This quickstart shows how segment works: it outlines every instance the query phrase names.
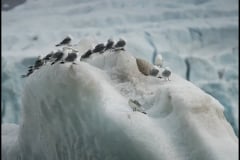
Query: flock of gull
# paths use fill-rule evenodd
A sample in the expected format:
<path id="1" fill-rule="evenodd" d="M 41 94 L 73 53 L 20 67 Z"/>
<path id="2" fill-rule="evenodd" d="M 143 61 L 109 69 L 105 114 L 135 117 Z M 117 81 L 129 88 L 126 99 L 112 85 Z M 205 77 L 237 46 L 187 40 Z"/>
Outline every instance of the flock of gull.
<path id="1" fill-rule="evenodd" d="M 108 50 L 113 51 L 125 50 L 124 48 L 126 44 L 126 41 L 120 38 L 116 43 L 111 39 L 108 39 L 107 43 L 106 44 L 102 43 L 97 44 L 93 49 L 90 49 L 80 56 L 79 55 L 79 51 L 71 47 L 71 43 L 72 39 L 70 35 L 65 38 L 59 43 L 54 46 L 58 47 L 59 46 L 63 46 L 62 50 L 53 51 L 45 56 L 45 57 L 38 56 L 34 64 L 28 67 L 28 73 L 24 75 L 20 76 L 23 78 L 27 77 L 44 65 L 48 63 L 52 64 L 53 65 L 58 62 L 61 64 L 72 62 L 74 65 L 79 56 L 80 57 L 80 61 L 89 57 L 93 54 L 97 54 L 95 53 L 101 54 Z M 136 57 L 136 61 L 139 71 L 143 74 L 147 76 L 153 76 L 159 78 L 164 78 L 168 80 L 171 74 L 171 71 L 168 66 L 163 68 L 163 59 L 161 55 L 162 54 L 158 54 L 155 60 L 155 61 L 154 65 L 149 64 L 148 62 L 142 59 Z M 160 70 L 162 67 L 163 71 L 161 73 Z"/>
<path id="2" fill-rule="evenodd" d="M 90 57 L 93 54 L 101 54 L 108 50 L 116 52 L 117 51 L 125 51 L 124 46 L 125 48 L 126 42 L 126 41 L 120 38 L 116 43 L 111 39 L 108 39 L 107 43 L 100 43 L 98 44 L 92 49 L 87 50 L 85 53 L 80 56 L 79 51 L 73 48 L 71 44 L 70 44 L 72 40 L 71 36 L 68 36 L 65 38 L 59 43 L 55 45 L 56 47 L 60 46 L 64 46 L 62 50 L 53 51 L 45 56 L 45 57 L 38 56 L 34 64 L 28 67 L 28 72 L 26 75 L 22 75 L 21 78 L 27 77 L 44 65 L 48 63 L 50 63 L 50 65 L 54 65 L 56 63 L 62 64 L 66 63 L 70 63 L 75 64 L 76 60 L 80 57 L 80 61 Z M 161 55 L 162 54 L 158 54 L 155 59 L 155 60 L 154 64 L 151 64 L 143 59 L 137 58 L 136 59 L 137 66 L 139 70 L 143 75 L 148 76 L 152 76 L 158 78 L 163 78 L 168 81 L 171 74 L 171 70 L 167 67 L 163 67 L 163 59 Z M 141 104 L 136 100 L 129 99 L 128 104 L 133 109 L 131 110 L 140 112 L 144 114 L 147 114 L 144 110 Z"/>
<path id="3" fill-rule="evenodd" d="M 78 59 L 79 55 L 79 51 L 73 48 L 72 48 L 70 44 L 72 39 L 71 36 L 67 36 L 67 37 L 63 39 L 60 43 L 56 45 L 56 47 L 60 46 L 64 46 L 63 49 L 64 50 L 59 50 L 55 52 L 54 51 L 48 54 L 44 57 L 38 56 L 38 57 L 34 64 L 28 67 L 28 73 L 25 75 L 20 76 L 23 78 L 27 77 L 32 74 L 35 70 L 37 70 L 45 64 L 50 63 L 53 65 L 58 62 L 61 64 L 67 63 L 68 62 L 72 62 L 73 64 L 77 64 L 74 62 Z M 87 50 L 80 58 L 80 61 L 87 58 L 91 56 L 92 54 L 97 53 L 101 54 L 108 50 L 114 51 L 125 50 L 124 48 L 126 44 L 126 41 L 122 39 L 119 39 L 116 44 L 112 39 L 108 39 L 106 46 L 104 43 L 100 43 L 98 44 L 92 49 Z"/>

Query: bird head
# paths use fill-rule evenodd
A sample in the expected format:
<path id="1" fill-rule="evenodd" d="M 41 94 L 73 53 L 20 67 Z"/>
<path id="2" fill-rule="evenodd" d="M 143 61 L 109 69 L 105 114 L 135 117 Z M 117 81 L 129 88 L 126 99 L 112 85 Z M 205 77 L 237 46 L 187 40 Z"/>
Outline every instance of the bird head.
<path id="1" fill-rule="evenodd" d="M 123 37 L 121 37 L 120 36 L 119 41 L 125 41 L 126 43 L 126 39 Z"/>
<path id="2" fill-rule="evenodd" d="M 74 39 L 73 38 L 69 33 L 69 36 L 68 34 L 66 38 Z"/>
<path id="3" fill-rule="evenodd" d="M 114 39 L 110 38 L 109 37 L 108 42 L 113 42 L 113 40 Z"/>

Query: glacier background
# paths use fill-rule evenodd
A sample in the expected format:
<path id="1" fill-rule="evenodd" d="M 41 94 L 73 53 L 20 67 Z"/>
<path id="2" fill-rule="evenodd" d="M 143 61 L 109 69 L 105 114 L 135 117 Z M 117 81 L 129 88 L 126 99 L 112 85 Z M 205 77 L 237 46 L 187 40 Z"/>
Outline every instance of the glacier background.
<path id="1" fill-rule="evenodd" d="M 156 52 L 161 53 L 166 60 L 165 64 L 171 67 L 174 72 L 192 82 L 217 99 L 225 108 L 224 114 L 234 129 L 237 136 L 239 128 L 238 119 L 238 96 L 239 92 L 238 79 L 238 2 L 237 0 L 176 0 L 171 1 L 155 0 L 146 1 L 140 0 L 133 0 L 129 2 L 128 0 L 117 1 L 105 0 L 100 1 L 94 0 L 88 1 L 67 0 L 54 0 L 50 1 L 42 0 L 29 0 L 24 3 L 8 11 L 2 11 L 2 103 L 1 107 L 2 113 L 2 123 L 19 123 L 21 106 L 21 99 L 22 91 L 25 81 L 19 77 L 26 72 L 26 67 L 33 63 L 34 59 L 39 55 L 48 53 L 54 49 L 54 45 L 62 39 L 68 34 L 72 34 L 76 41 L 82 38 L 87 38 L 102 42 L 110 37 L 117 39 L 121 36 L 127 38 L 127 49 L 136 56 L 152 62 Z"/>

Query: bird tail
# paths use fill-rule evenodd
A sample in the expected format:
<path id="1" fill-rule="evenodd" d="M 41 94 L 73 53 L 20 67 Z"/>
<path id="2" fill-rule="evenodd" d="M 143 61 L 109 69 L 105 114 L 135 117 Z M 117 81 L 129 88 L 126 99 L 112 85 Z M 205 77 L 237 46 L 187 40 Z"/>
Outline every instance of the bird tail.
<path id="1" fill-rule="evenodd" d="M 61 45 L 59 44 L 54 45 L 57 47 Z"/>

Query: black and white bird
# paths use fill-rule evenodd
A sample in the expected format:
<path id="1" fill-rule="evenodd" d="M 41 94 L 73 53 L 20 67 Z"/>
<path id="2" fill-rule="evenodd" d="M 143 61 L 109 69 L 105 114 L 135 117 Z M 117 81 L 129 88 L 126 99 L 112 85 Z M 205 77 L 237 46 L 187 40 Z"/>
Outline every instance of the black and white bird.
<path id="1" fill-rule="evenodd" d="M 38 69 L 44 64 L 44 60 L 40 58 L 42 57 L 40 55 L 35 62 L 34 67 L 34 69 Z"/>
<path id="2" fill-rule="evenodd" d="M 163 58 L 161 54 L 159 53 L 158 53 L 155 59 L 155 60 L 154 64 L 159 67 L 163 67 Z"/>
<path id="3" fill-rule="evenodd" d="M 143 113 L 143 114 L 147 114 L 142 107 L 142 105 L 136 100 L 129 99 L 128 103 L 129 105 L 133 110 L 133 111 L 137 111 Z"/>
<path id="4" fill-rule="evenodd" d="M 72 38 L 69 34 L 67 37 L 63 39 L 60 43 L 55 45 L 56 46 L 69 45 L 72 39 Z"/>
<path id="5" fill-rule="evenodd" d="M 49 61 L 54 54 L 52 51 L 51 53 L 47 54 L 43 59 L 45 62 Z"/>
<path id="6" fill-rule="evenodd" d="M 28 77 L 30 75 L 34 72 L 34 70 L 38 69 L 42 66 L 44 65 L 44 60 L 40 57 L 42 56 L 38 56 L 34 64 L 34 65 L 29 66 L 28 69 L 28 73 L 25 75 L 21 75 L 22 78 Z"/>
<path id="7" fill-rule="evenodd" d="M 113 48 L 114 42 L 112 39 L 108 39 L 105 49 L 105 52 L 107 50 L 111 50 Z"/>
<path id="8" fill-rule="evenodd" d="M 150 75 L 153 76 L 157 76 L 159 74 L 159 70 L 155 65 L 150 71 Z"/>
<path id="9" fill-rule="evenodd" d="M 171 74 L 171 71 L 169 67 L 165 67 L 162 73 L 160 74 L 162 75 L 158 78 L 165 78 L 167 80 L 171 80 L 169 78 Z"/>
<path id="10" fill-rule="evenodd" d="M 114 45 L 114 50 L 116 51 L 120 50 L 124 50 L 124 46 L 126 45 L 126 41 L 120 38 L 118 42 Z"/>
<path id="11" fill-rule="evenodd" d="M 32 65 L 28 67 L 29 69 L 34 68 L 34 66 Z"/>
<path id="12" fill-rule="evenodd" d="M 84 53 L 81 57 L 80 60 L 82 60 L 82 59 L 90 57 L 90 55 L 94 52 L 90 49 Z"/>
<path id="13" fill-rule="evenodd" d="M 56 51 L 58 52 L 54 53 L 52 57 L 53 61 L 51 64 L 52 65 L 59 61 L 63 58 L 64 54 L 62 51 Z"/>
<path id="14" fill-rule="evenodd" d="M 29 72 L 25 75 L 21 75 L 22 78 L 28 77 L 29 75 L 33 73 L 34 69 L 32 68 L 31 68 L 27 71 Z"/>
<path id="15" fill-rule="evenodd" d="M 77 52 L 71 52 L 73 53 L 68 53 L 67 57 L 60 63 L 62 64 L 66 62 L 73 62 L 73 64 L 76 64 L 75 61 L 76 60 L 78 56 Z"/>
<path id="16" fill-rule="evenodd" d="M 96 45 L 94 49 L 93 48 L 93 53 L 98 53 L 96 52 L 103 53 L 104 52 L 105 46 L 103 43 L 99 43 L 101 44 Z"/>

